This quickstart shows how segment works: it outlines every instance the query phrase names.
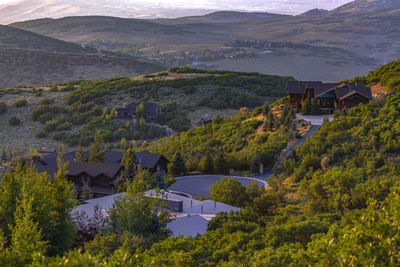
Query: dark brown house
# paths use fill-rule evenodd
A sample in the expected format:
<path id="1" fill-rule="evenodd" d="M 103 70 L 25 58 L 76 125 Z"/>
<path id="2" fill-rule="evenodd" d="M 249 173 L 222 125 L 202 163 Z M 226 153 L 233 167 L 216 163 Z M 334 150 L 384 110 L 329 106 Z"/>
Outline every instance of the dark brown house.
<path id="1" fill-rule="evenodd" d="M 372 99 L 371 88 L 367 87 L 363 84 L 359 83 L 350 84 L 344 83 L 324 83 L 320 81 L 301 81 L 297 82 L 288 82 L 287 87 L 289 102 L 293 107 L 296 112 L 302 112 L 303 105 L 306 100 L 312 105 L 316 105 L 320 110 L 322 114 L 333 114 L 336 109 L 342 109 L 343 107 L 350 108 L 354 107 L 361 103 L 367 103 Z"/>
<path id="2" fill-rule="evenodd" d="M 135 123 L 136 119 L 136 110 L 140 103 L 132 103 L 122 108 L 116 108 L 115 112 L 116 118 L 118 121 L 129 122 Z M 143 103 L 144 111 L 146 120 L 149 121 L 157 119 L 162 113 L 162 109 L 160 105 L 152 103 Z"/>
<path id="3" fill-rule="evenodd" d="M 82 162 L 69 162 L 67 170 L 68 172 L 67 176 L 70 181 L 74 183 L 77 192 L 82 193 L 84 184 L 87 184 L 91 192 L 95 197 L 99 197 L 109 195 L 115 192 L 114 180 L 118 178 L 120 174 L 122 168 L 121 164 L 94 163 Z M 47 166 L 38 167 L 38 172 L 45 172 L 52 177 L 54 176 L 58 169 L 57 164 L 45 165 Z"/>

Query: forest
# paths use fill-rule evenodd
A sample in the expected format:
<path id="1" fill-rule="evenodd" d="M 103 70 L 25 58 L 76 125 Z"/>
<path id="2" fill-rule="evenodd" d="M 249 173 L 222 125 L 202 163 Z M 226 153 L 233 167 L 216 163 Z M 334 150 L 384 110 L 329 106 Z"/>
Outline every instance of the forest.
<path id="1" fill-rule="evenodd" d="M 396 266 L 400 264 L 400 218 L 399 214 L 400 206 L 400 93 L 394 86 L 389 95 L 380 97 L 351 109 L 337 112 L 333 121 L 324 123 L 320 129 L 301 146 L 297 147 L 293 155 L 274 167 L 274 174 L 267 180 L 269 187 L 261 190 L 253 184 L 243 187 L 232 179 L 225 178 L 211 188 L 211 199 L 240 206 L 240 212 L 227 214 L 223 212 L 209 222 L 207 231 L 203 236 L 189 237 L 169 237 L 165 225 L 169 219 L 167 214 L 161 212 L 140 193 L 148 188 L 149 173 L 141 173 L 132 181 L 126 184 L 127 195 L 113 209 L 106 227 L 102 228 L 82 243 L 76 243 L 78 236 L 69 213 L 75 202 L 70 186 L 64 177 L 62 160 L 56 179 L 51 180 L 28 167 L 20 167 L 4 176 L 0 188 L 0 265 L 61 266 L 313 266 Z M 261 114 L 269 114 L 270 110 L 261 108 L 251 112 L 245 112 L 228 119 L 217 118 L 211 123 L 171 138 L 147 146 L 173 156 L 172 150 L 178 150 L 183 158 L 195 156 L 191 151 L 201 154 L 214 153 L 221 149 L 227 155 L 239 155 L 253 145 L 239 143 L 250 139 L 248 132 L 260 126 L 260 122 L 248 119 Z M 261 127 L 269 132 L 266 144 L 271 136 L 286 143 L 284 121 L 280 130 L 270 131 L 276 126 L 266 123 Z M 54 237 L 56 224 L 66 234 L 60 239 Z M 202 147 L 206 142 L 199 137 L 204 134 L 214 143 Z M 391 71 L 391 67 L 384 66 L 380 70 Z M 288 109 L 286 118 L 290 121 L 291 116 Z M 229 194 L 217 194 L 217 192 L 232 192 Z M 244 128 L 237 127 L 239 122 Z M 193 140 L 193 147 L 188 140 Z"/>

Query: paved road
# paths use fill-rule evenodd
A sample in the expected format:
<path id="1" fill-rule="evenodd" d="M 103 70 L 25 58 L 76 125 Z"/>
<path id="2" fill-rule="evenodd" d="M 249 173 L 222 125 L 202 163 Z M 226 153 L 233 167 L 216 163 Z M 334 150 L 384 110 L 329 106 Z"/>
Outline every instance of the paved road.
<path id="1" fill-rule="evenodd" d="M 176 182 L 168 188 L 170 191 L 179 192 L 191 195 L 193 197 L 208 196 L 210 193 L 209 189 L 214 185 L 221 180 L 222 177 L 227 177 L 227 175 L 197 175 L 193 176 L 189 176 L 181 177 L 176 178 Z M 263 181 L 254 178 L 238 177 L 231 177 L 241 182 L 243 186 L 246 186 L 250 181 L 255 180 L 259 183 L 259 187 L 268 185 Z"/>
<path id="2" fill-rule="evenodd" d="M 196 176 L 188 176 L 176 178 L 176 182 L 168 188 L 169 190 L 188 194 L 193 197 L 208 196 L 210 193 L 209 188 L 218 182 L 222 177 L 226 177 L 228 175 L 198 175 Z M 241 177 L 232 177 L 239 181 L 245 186 L 252 180 L 257 180 L 260 186 L 267 186 L 265 181 L 274 173 L 272 168 L 262 175 L 257 176 L 249 178 Z M 285 158 L 291 155 L 295 148 L 300 145 L 304 144 L 307 138 L 311 137 L 320 127 L 319 125 L 313 125 L 307 133 L 295 143 L 285 156 Z"/>

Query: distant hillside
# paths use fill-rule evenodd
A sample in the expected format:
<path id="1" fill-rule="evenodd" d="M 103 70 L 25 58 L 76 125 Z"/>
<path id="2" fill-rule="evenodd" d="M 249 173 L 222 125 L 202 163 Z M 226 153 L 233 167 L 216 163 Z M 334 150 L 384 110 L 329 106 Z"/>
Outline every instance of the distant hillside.
<path id="1" fill-rule="evenodd" d="M 27 86 L 36 86 L 50 84 L 58 82 L 65 82 L 80 79 L 87 79 L 92 80 L 110 78 L 123 75 L 135 75 L 149 73 L 162 70 L 160 66 L 131 59 L 112 56 L 83 54 L 64 53 L 47 51 L 7 48 L 0 48 L 0 87 Z"/>
<path id="2" fill-rule="evenodd" d="M 320 16 L 324 15 L 330 11 L 324 9 L 320 9 L 316 8 L 317 9 L 313 9 L 299 15 L 299 16 L 312 17 L 316 16 Z"/>
<path id="3" fill-rule="evenodd" d="M 351 2 L 340 7 L 330 12 L 333 13 L 349 13 L 368 12 L 375 11 L 383 9 L 392 9 L 390 10 L 399 9 L 400 7 L 400 1 L 396 0 L 358 0 Z"/>
<path id="4" fill-rule="evenodd" d="M 197 16 L 185 17 L 173 19 L 157 19 L 153 21 L 170 24 L 189 23 L 223 23 L 243 21 L 250 20 L 261 20 L 280 17 L 286 17 L 287 15 L 276 14 L 263 12 L 246 12 L 224 11 L 216 12 L 201 16 Z"/>
<path id="5" fill-rule="evenodd" d="M 166 25 L 153 22 L 149 20 L 129 19 L 100 16 L 84 16 L 80 17 L 68 17 L 60 19 L 42 19 L 11 24 L 11 26 L 23 29 L 66 41 L 71 41 L 75 42 L 82 41 L 105 40 L 115 42 L 120 42 L 136 44 L 175 44 L 188 43 L 192 44 L 201 43 L 213 43 L 222 42 L 224 39 L 213 31 L 209 31 L 201 25 L 195 26 L 182 26 Z"/>
<path id="6" fill-rule="evenodd" d="M 59 40 L 16 28 L 3 25 L 0 25 L 0 47 L 18 48 L 25 49 L 33 49 L 55 51 L 59 52 L 80 53 L 95 53 L 98 51 L 96 49 L 88 47 L 84 48 L 79 45 L 75 43 L 71 43 Z"/>

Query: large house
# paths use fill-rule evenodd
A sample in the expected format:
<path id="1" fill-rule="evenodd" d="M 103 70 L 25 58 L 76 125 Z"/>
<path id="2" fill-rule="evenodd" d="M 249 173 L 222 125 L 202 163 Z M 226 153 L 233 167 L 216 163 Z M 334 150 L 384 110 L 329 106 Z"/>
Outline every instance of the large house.
<path id="1" fill-rule="evenodd" d="M 347 84 L 349 83 L 324 83 L 320 81 L 300 81 L 296 82 L 289 82 L 287 85 L 287 89 L 289 98 L 289 102 L 293 107 L 296 112 L 302 112 L 304 102 L 307 100 L 311 105 L 316 105 L 320 110 L 322 114 L 333 114 L 336 109 L 342 109 L 343 107 L 350 108 L 354 107 L 361 103 L 367 103 L 372 99 L 371 88 L 367 87 L 363 84 L 359 83 Z"/>
<path id="2" fill-rule="evenodd" d="M 96 197 L 113 194 L 115 191 L 114 182 L 120 175 L 122 169 L 121 160 L 122 162 L 123 153 L 119 151 L 109 151 L 104 154 L 106 154 L 105 163 L 77 162 L 76 152 L 71 152 L 63 154 L 63 160 L 69 162 L 68 167 L 68 179 L 75 184 L 75 188 L 79 194 L 83 191 L 83 185 L 87 184 L 92 194 Z M 136 163 L 141 165 L 141 167 L 159 175 L 165 175 L 169 161 L 161 154 L 153 154 L 146 150 L 136 153 Z M 32 162 L 38 169 L 39 172 L 45 172 L 52 177 L 57 171 L 57 161 L 58 153 L 54 153 L 45 157 L 36 159 Z M 89 152 L 84 152 L 85 158 L 89 158 Z"/>
<path id="3" fill-rule="evenodd" d="M 119 177 L 122 168 L 123 167 L 119 164 L 95 163 L 81 162 L 69 162 L 67 169 L 67 176 L 70 181 L 74 183 L 76 191 L 79 193 L 82 193 L 84 189 L 83 188 L 85 183 L 89 187 L 90 191 L 95 197 L 99 197 L 109 195 L 115 193 L 114 181 Z M 57 163 L 43 166 L 37 168 L 39 173 L 45 172 L 52 177 L 57 173 L 58 169 Z"/>
<path id="4" fill-rule="evenodd" d="M 136 119 L 136 111 L 137 107 L 142 103 L 131 103 L 122 108 L 116 108 L 115 112 L 116 118 L 118 121 L 129 122 L 135 123 Z M 157 119 L 162 113 L 162 109 L 160 105 L 152 103 L 143 103 L 145 116 L 146 120 L 149 121 Z"/>

